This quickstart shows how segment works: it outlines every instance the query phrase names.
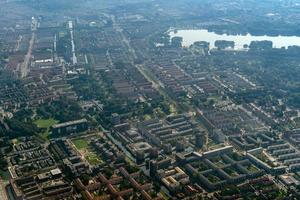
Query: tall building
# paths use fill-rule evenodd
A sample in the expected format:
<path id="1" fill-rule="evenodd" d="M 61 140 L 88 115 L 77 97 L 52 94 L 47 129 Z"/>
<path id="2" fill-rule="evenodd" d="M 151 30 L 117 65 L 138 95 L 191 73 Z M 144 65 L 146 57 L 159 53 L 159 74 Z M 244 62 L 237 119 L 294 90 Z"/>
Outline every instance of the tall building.
<path id="1" fill-rule="evenodd" d="M 195 137 L 195 144 L 197 148 L 202 148 L 205 142 L 205 135 L 202 133 L 197 133 Z"/>
<path id="2" fill-rule="evenodd" d="M 113 125 L 117 125 L 120 124 L 121 119 L 120 121 L 120 115 L 116 113 L 113 113 L 111 118 L 112 122 Z"/>

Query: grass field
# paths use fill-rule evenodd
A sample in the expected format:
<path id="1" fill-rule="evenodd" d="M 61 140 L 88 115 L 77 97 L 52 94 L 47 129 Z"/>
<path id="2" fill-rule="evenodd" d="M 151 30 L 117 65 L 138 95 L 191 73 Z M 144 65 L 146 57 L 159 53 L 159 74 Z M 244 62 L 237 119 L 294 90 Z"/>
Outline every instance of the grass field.
<path id="1" fill-rule="evenodd" d="M 84 139 L 76 139 L 72 141 L 73 143 L 76 147 L 76 148 L 80 150 L 81 149 L 85 149 L 83 148 L 87 149 L 89 146 L 88 142 Z"/>
<path id="2" fill-rule="evenodd" d="M 52 118 L 48 119 L 39 119 L 34 122 L 39 128 L 43 128 L 46 129 L 42 134 L 41 132 L 41 137 L 45 140 L 49 140 L 50 127 L 53 125 L 58 123 L 58 121 Z"/>
<path id="3" fill-rule="evenodd" d="M 47 128 L 47 129 L 51 127 L 53 125 L 58 123 L 58 121 L 54 119 L 50 118 L 51 119 L 40 119 L 35 121 L 34 123 L 40 128 Z"/>
<path id="4" fill-rule="evenodd" d="M 78 138 L 73 140 L 72 141 L 72 142 L 75 146 L 88 162 L 92 165 L 97 165 L 102 163 L 103 162 L 99 157 L 92 149 L 87 139 L 83 138 Z"/>
<path id="5" fill-rule="evenodd" d="M 247 166 L 247 170 L 248 170 L 253 173 L 259 171 L 255 166 L 251 164 L 252 165 Z"/>
<path id="6" fill-rule="evenodd" d="M 174 104 L 170 104 L 170 112 L 176 114 L 177 112 L 176 106 Z"/>
<path id="7" fill-rule="evenodd" d="M 87 157 L 85 157 L 88 162 L 92 165 L 97 165 L 101 163 L 102 163 L 101 159 L 99 159 L 97 155 L 93 152 L 89 152 L 86 156 Z"/>
<path id="8" fill-rule="evenodd" d="M 152 119 L 151 115 L 146 114 L 145 116 L 144 114 L 144 120 L 148 120 Z"/>

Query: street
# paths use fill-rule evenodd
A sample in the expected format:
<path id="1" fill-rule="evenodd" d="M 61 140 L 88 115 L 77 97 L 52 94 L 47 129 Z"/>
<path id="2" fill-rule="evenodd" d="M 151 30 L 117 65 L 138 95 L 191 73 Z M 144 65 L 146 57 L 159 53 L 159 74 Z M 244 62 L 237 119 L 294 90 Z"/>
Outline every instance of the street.
<path id="1" fill-rule="evenodd" d="M 32 28 L 31 26 L 32 33 L 27 53 L 25 56 L 24 61 L 21 65 L 19 71 L 20 69 L 20 74 L 21 78 L 23 78 L 27 76 L 29 72 L 29 68 L 31 56 L 34 43 L 36 35 L 35 32 L 37 28 L 38 24 L 37 20 L 34 18 L 32 18 Z"/>

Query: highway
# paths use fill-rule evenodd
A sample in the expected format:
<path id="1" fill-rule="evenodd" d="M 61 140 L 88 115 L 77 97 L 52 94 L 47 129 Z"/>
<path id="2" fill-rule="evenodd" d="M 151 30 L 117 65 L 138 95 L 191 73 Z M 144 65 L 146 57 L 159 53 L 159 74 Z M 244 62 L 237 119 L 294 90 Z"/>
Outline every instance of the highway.
<path id="1" fill-rule="evenodd" d="M 20 35 L 18 38 L 16 46 L 15 51 L 19 51 L 20 47 L 20 42 L 21 42 L 23 38 L 24 37 Z"/>
<path id="2" fill-rule="evenodd" d="M 123 30 L 116 21 L 115 18 L 115 16 L 111 15 L 110 17 L 113 23 L 113 26 L 116 31 L 119 32 L 119 33 L 122 38 L 122 40 L 125 45 L 125 47 L 126 45 L 129 51 L 132 55 L 134 59 L 137 59 L 137 57 L 136 53 L 134 49 L 131 45 L 129 40 L 126 37 L 123 32 Z"/>
<path id="3" fill-rule="evenodd" d="M 20 69 L 20 74 L 21 78 L 25 78 L 28 74 L 30 69 L 29 68 L 31 56 L 34 43 L 36 35 L 35 31 L 36 31 L 38 23 L 36 19 L 33 16 L 32 21 L 32 25 L 31 29 L 32 33 L 27 53 L 25 56 L 24 61 L 21 65 L 19 71 Z"/>

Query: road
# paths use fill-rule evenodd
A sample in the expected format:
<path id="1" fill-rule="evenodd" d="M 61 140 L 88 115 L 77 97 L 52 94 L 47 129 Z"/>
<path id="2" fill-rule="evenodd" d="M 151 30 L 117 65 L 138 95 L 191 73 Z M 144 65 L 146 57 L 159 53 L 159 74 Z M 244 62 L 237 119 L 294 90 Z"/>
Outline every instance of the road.
<path id="1" fill-rule="evenodd" d="M 20 42 L 21 42 L 23 38 L 24 37 L 20 35 L 18 38 L 16 46 L 15 51 L 19 51 L 20 46 Z"/>
<path id="2" fill-rule="evenodd" d="M 32 25 L 31 29 L 32 33 L 27 53 L 25 56 L 24 61 L 21 65 L 19 71 L 20 69 L 20 74 L 21 78 L 25 78 L 28 74 L 30 69 L 29 68 L 31 56 L 34 43 L 36 35 L 35 31 L 36 31 L 38 23 L 36 19 L 33 16 L 32 21 Z"/>
<path id="3" fill-rule="evenodd" d="M 135 51 L 130 44 L 130 42 L 125 36 L 123 32 L 123 29 L 119 26 L 120 25 L 116 23 L 115 16 L 111 15 L 113 16 L 110 16 L 111 20 L 112 20 L 113 26 L 116 31 L 120 33 L 120 35 L 122 38 L 123 43 L 126 45 L 129 51 L 133 56 L 134 59 L 137 59 L 137 56 Z"/>
<path id="4" fill-rule="evenodd" d="M 175 105 L 177 111 L 179 108 L 182 109 L 178 103 L 172 97 L 168 95 L 165 89 L 165 88 L 164 84 L 153 75 L 151 71 L 150 71 L 145 67 L 142 65 L 134 65 L 139 71 L 148 81 L 152 83 L 153 87 L 165 98 L 174 105 Z"/>
<path id="5" fill-rule="evenodd" d="M 176 101 L 172 100 L 172 98 L 166 93 L 164 89 L 164 85 L 158 80 L 154 80 L 153 77 L 151 77 L 148 75 L 149 71 L 141 65 L 137 65 L 133 63 L 134 60 L 131 60 L 132 64 L 136 69 L 142 73 L 145 78 L 152 83 L 155 89 L 174 104 L 178 109 L 178 105 Z M 134 49 L 131 45 L 130 42 L 126 37 L 123 32 L 123 30 L 116 21 L 115 18 L 115 16 L 111 15 L 110 17 L 112 21 L 114 29 L 119 33 L 125 46 L 127 47 L 132 56 L 132 59 L 136 59 L 138 58 Z M 111 60 L 110 58 L 111 65 L 112 64 L 113 64 Z"/>
<path id="6" fill-rule="evenodd" d="M 182 105 L 177 103 L 177 101 L 170 96 L 165 89 L 165 87 L 163 83 L 155 78 L 151 76 L 149 76 L 149 73 L 152 74 L 147 68 L 142 65 L 140 65 L 134 64 L 134 60 L 138 58 L 134 48 L 131 46 L 130 42 L 125 35 L 124 36 L 123 30 L 120 26 L 116 21 L 115 16 L 112 15 L 108 17 L 110 17 L 112 21 L 114 29 L 119 33 L 125 46 L 126 46 L 131 54 L 131 62 L 134 67 L 143 74 L 144 77 L 153 84 L 154 88 L 163 96 L 167 99 L 174 105 L 175 105 L 177 111 L 180 110 L 187 110 Z M 186 75 L 185 71 L 180 68 L 178 69 L 182 70 Z M 189 110 L 194 110 L 190 108 L 189 108 Z"/>
<path id="7" fill-rule="evenodd" d="M 29 46 L 27 54 L 25 55 L 24 62 L 21 64 L 20 71 L 21 78 L 24 78 L 28 75 L 29 71 L 29 67 L 32 51 L 33 46 L 35 38 L 35 32 L 33 32 L 32 35 L 31 39 L 29 43 Z"/>
<path id="8" fill-rule="evenodd" d="M 133 156 L 131 154 L 122 143 L 117 140 L 112 136 L 110 132 L 107 132 L 105 133 L 108 138 L 120 149 L 124 152 L 128 159 L 129 158 L 133 163 L 135 162 L 135 158 L 133 158 Z"/>

